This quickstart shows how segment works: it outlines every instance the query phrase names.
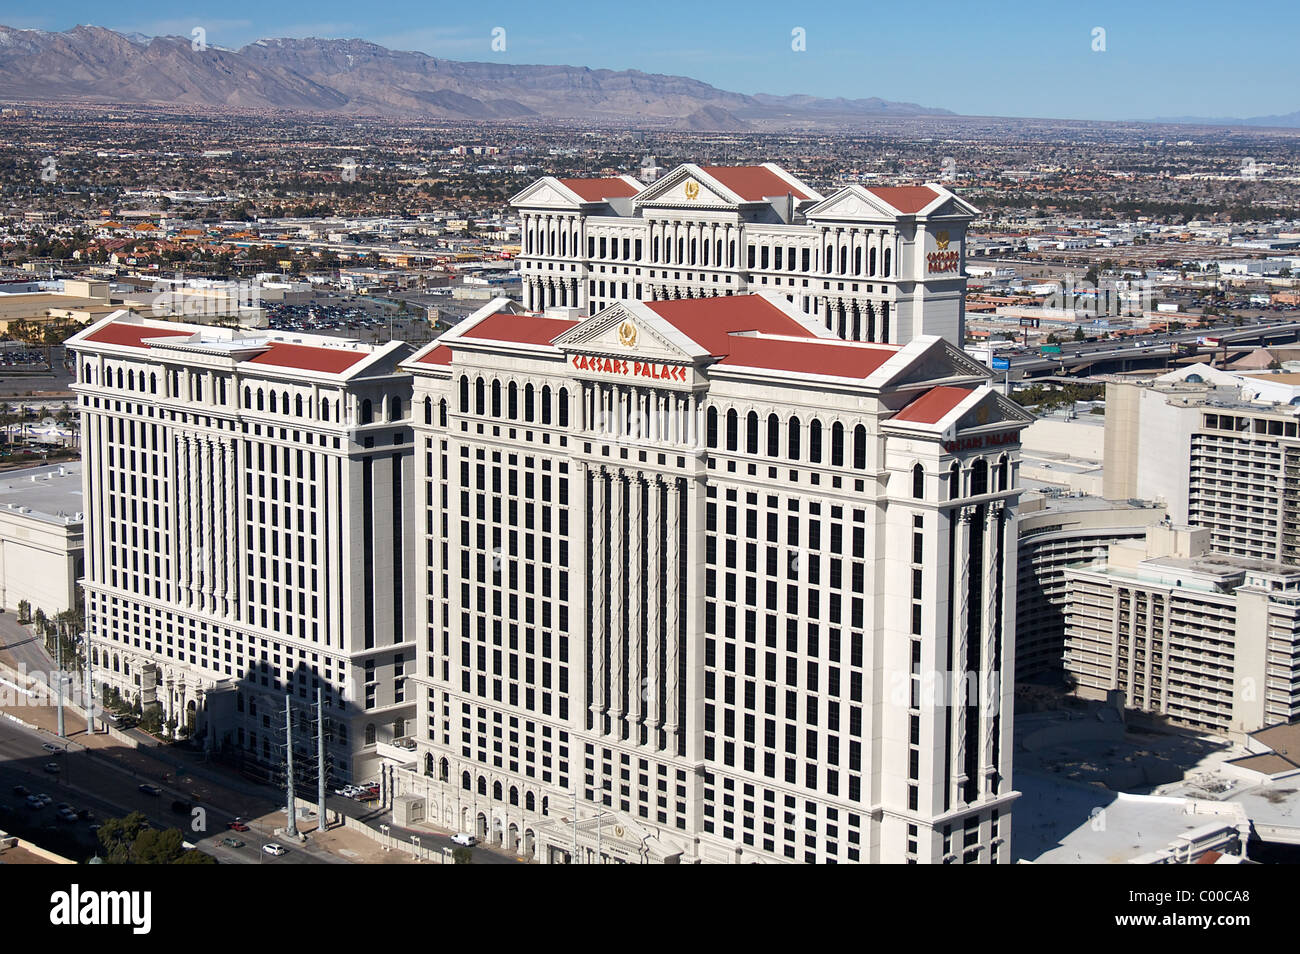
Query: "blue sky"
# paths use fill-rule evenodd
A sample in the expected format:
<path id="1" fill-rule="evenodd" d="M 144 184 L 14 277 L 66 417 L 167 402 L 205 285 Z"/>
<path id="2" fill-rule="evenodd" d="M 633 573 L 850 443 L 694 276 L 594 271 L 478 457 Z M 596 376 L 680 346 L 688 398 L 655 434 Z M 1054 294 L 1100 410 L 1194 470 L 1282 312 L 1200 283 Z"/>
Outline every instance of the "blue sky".
<path id="1" fill-rule="evenodd" d="M 907 0 L 840 2 L 654 0 L 570 3 L 535 0 L 450 4 L 436 0 L 390 0 L 381 4 L 322 0 L 226 0 L 220 3 L 64 0 L 51 7 L 0 0 L 0 24 L 56 31 L 87 22 L 123 31 L 188 36 L 195 25 L 206 28 L 208 42 L 234 48 L 263 36 L 361 37 L 388 46 L 458 59 L 561 64 L 687 75 L 733 91 L 885 98 L 942 107 L 968 114 L 1106 119 L 1185 115 L 1244 117 L 1300 111 L 1295 51 L 1300 48 L 1300 4 L 1292 0 L 1253 0 L 1248 4 L 1159 0 L 1112 2 Z M 493 28 L 505 28 L 506 51 L 492 51 Z M 792 50 L 792 30 L 803 28 L 807 49 Z M 1104 29 L 1104 51 L 1095 51 L 1094 29 Z"/>

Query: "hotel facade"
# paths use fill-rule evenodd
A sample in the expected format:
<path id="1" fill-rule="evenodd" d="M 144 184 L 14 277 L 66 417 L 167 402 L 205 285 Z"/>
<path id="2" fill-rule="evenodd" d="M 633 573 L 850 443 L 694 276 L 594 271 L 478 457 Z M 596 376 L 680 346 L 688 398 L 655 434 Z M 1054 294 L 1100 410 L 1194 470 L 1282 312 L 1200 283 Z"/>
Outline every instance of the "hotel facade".
<path id="1" fill-rule="evenodd" d="M 416 709 L 404 678 L 415 664 L 415 600 L 410 586 L 413 464 L 410 426 L 411 378 L 397 366 L 412 350 L 400 342 L 373 347 L 314 336 L 241 331 L 142 319 L 121 311 L 71 337 L 84 446 L 83 489 L 86 523 L 84 590 L 87 634 L 94 683 L 117 689 L 123 698 L 160 706 L 163 718 L 191 728 L 210 746 L 234 751 L 265 771 L 283 764 L 285 696 L 293 696 L 299 765 L 314 762 L 316 689 L 322 689 L 331 780 L 365 777 L 379 770 L 378 740 L 400 738 Z"/>
<path id="2" fill-rule="evenodd" d="M 1005 863 L 1009 858 L 1017 469 L 1019 434 L 1032 418 L 986 385 L 987 372 L 939 335 L 916 335 L 905 345 L 843 341 L 783 294 L 614 303 L 590 317 L 536 313 L 499 298 L 403 364 L 413 375 L 420 662 L 411 672 L 419 708 L 415 758 L 394 771 L 397 793 L 424 799 L 426 818 L 547 862 L 816 862 Z"/>
<path id="3" fill-rule="evenodd" d="M 590 315 L 617 301 L 651 301 L 761 293 L 778 294 L 817 322 L 846 340 L 904 344 L 921 335 L 939 335 L 960 346 L 964 337 L 966 231 L 977 210 L 940 185 L 873 187 L 851 184 L 825 196 L 774 163 L 757 166 L 701 166 L 687 162 L 645 187 L 633 177 L 569 179 L 543 177 L 510 200 L 521 217 L 523 305 L 531 311 L 563 306 Z"/>

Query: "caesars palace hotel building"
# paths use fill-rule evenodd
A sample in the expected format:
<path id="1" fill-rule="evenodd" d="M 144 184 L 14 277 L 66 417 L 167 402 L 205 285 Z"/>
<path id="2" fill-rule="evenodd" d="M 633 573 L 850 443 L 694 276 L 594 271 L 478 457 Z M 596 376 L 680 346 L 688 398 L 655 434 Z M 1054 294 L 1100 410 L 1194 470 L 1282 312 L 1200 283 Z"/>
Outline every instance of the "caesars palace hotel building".
<path id="1" fill-rule="evenodd" d="M 285 695 L 296 701 L 298 765 L 314 764 L 316 689 L 322 689 L 328 750 L 336 781 L 377 772 L 376 727 L 398 729 L 416 713 L 403 676 L 415 666 L 415 602 L 410 560 L 414 507 L 410 414 L 411 376 L 398 368 L 412 349 L 403 343 L 369 346 L 317 336 L 243 331 L 151 320 L 118 311 L 68 339 L 76 358 L 76 392 L 82 416 L 86 625 L 93 680 L 186 725 L 189 718 L 207 744 L 232 748 L 266 769 L 283 764 Z"/>
<path id="2" fill-rule="evenodd" d="M 519 259 L 525 308 L 569 307 L 590 315 L 617 301 L 649 301 L 766 292 L 778 294 L 846 340 L 904 344 L 921 335 L 940 335 L 960 345 L 964 336 L 964 239 L 976 210 L 941 185 L 869 187 L 851 183 L 826 197 L 773 163 L 756 166 L 698 166 L 687 162 L 646 187 L 630 176 L 577 179 L 541 178 L 510 200 L 521 216 L 522 247 Z"/>
<path id="3" fill-rule="evenodd" d="M 418 709 L 415 757 L 393 771 L 399 799 L 420 801 L 428 819 L 547 862 L 610 862 L 832 862 L 1007 863 L 1010 859 L 1012 694 L 1018 435 L 1032 418 L 986 385 L 987 372 L 942 336 L 909 332 L 907 344 L 844 341 L 777 288 L 770 293 L 609 304 L 589 317 L 536 312 L 499 298 L 402 363 L 413 375 L 418 658 L 407 670 Z"/>

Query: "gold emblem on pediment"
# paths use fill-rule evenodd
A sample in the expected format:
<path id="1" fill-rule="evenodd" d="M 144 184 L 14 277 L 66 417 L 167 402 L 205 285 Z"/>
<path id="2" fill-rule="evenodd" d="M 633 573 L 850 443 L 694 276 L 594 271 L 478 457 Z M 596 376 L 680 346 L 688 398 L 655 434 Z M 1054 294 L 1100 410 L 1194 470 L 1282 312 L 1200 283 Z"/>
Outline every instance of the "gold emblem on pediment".
<path id="1" fill-rule="evenodd" d="M 684 183 L 684 191 L 685 197 L 689 200 L 696 200 L 700 192 L 700 187 L 697 181 L 689 179 Z"/>
<path id="2" fill-rule="evenodd" d="M 620 344 L 625 347 L 632 348 L 636 346 L 638 334 L 636 326 L 629 321 L 624 320 L 620 325 L 618 329 L 618 335 Z"/>
<path id="3" fill-rule="evenodd" d="M 940 250 L 947 250 L 950 243 L 950 234 L 948 230 L 940 230 L 935 233 L 936 246 Z"/>

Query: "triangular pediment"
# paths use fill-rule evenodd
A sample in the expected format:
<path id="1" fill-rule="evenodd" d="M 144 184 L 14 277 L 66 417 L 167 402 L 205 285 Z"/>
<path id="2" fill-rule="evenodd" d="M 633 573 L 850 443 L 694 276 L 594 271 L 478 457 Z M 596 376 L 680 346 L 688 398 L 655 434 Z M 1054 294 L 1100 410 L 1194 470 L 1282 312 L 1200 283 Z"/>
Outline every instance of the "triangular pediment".
<path id="1" fill-rule="evenodd" d="M 861 221 L 894 220 L 898 213 L 859 185 L 848 185 L 805 211 L 805 216 L 810 220 L 850 220 Z"/>
<path id="2" fill-rule="evenodd" d="M 870 382 L 875 387 L 902 390 L 946 384 L 969 384 L 975 378 L 981 383 L 989 378 L 988 367 L 972 358 L 946 340 L 935 336 L 920 336 L 907 344 L 871 377 Z"/>
<path id="3" fill-rule="evenodd" d="M 543 208 L 578 209 L 584 200 L 554 177 L 546 176 L 532 183 L 510 200 L 512 206 L 522 208 Z"/>
<path id="4" fill-rule="evenodd" d="M 693 363 L 709 355 L 706 351 L 652 310 L 637 302 L 621 302 L 613 304 L 565 332 L 553 341 L 553 345 L 566 353 L 600 355 L 628 361 L 678 363 L 684 364 Z"/>
<path id="5" fill-rule="evenodd" d="M 745 201 L 714 178 L 706 174 L 697 166 L 688 163 L 678 167 L 646 188 L 637 198 L 636 205 L 643 206 L 693 208 L 733 208 Z"/>
<path id="6" fill-rule="evenodd" d="M 956 423 L 956 431 L 960 432 L 985 428 L 1004 430 L 1010 427 L 1023 427 L 1034 421 L 1035 417 L 1015 402 L 992 389 L 988 389 L 981 399 L 963 413 Z"/>

